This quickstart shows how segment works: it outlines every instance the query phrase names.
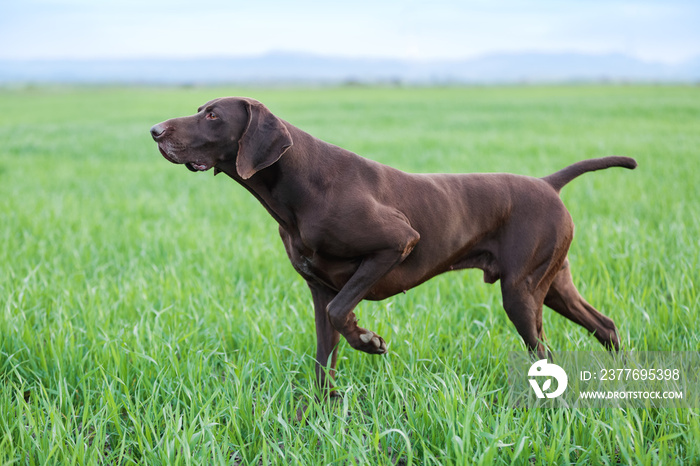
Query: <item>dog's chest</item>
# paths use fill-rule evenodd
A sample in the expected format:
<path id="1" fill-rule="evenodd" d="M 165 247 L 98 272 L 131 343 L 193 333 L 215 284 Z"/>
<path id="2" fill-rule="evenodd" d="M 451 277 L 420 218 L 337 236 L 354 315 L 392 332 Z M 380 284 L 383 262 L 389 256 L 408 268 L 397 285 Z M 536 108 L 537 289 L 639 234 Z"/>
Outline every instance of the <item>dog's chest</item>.
<path id="1" fill-rule="evenodd" d="M 288 256 L 293 267 L 302 277 L 308 281 L 322 284 L 332 289 L 340 290 L 359 267 L 359 260 L 355 259 L 331 258 L 311 249 L 305 245 L 299 236 L 290 234 L 283 229 L 280 229 L 281 236 Z"/>

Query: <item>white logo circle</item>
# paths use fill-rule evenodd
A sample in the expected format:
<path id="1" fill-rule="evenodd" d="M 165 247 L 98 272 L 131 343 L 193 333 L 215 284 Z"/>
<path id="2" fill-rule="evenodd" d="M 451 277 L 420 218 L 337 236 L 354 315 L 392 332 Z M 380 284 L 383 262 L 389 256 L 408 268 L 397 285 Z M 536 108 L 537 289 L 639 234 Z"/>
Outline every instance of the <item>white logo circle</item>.
<path id="1" fill-rule="evenodd" d="M 529 377 L 547 377 L 542 386 L 539 385 L 536 379 L 530 378 L 529 382 L 538 398 L 554 398 L 562 395 L 566 388 L 568 383 L 568 378 L 566 372 L 559 366 L 552 363 L 548 363 L 545 358 L 534 363 L 530 368 L 528 372 Z M 551 387 L 552 378 L 557 379 L 557 389 L 550 393 L 546 393 Z"/>

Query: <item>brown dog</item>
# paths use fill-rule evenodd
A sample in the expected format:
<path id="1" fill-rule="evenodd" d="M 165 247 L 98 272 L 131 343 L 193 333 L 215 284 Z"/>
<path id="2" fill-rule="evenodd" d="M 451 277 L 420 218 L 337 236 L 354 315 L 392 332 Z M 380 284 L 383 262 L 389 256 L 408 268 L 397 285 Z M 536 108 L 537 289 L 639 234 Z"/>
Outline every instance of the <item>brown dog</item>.
<path id="1" fill-rule="evenodd" d="M 634 159 L 623 157 L 608 157 L 581 161 L 542 179 L 509 174 L 409 174 L 359 156 L 315 138 L 273 115 L 262 103 L 246 98 L 220 98 L 204 104 L 195 115 L 169 120 L 151 127 L 151 133 L 164 157 L 173 163 L 184 164 L 192 171 L 214 170 L 225 173 L 248 189 L 278 222 L 281 237 L 294 269 L 308 282 L 314 302 L 317 340 L 316 373 L 321 388 L 332 389 L 324 369 L 331 357 L 329 373 L 333 378 L 340 333 L 354 349 L 377 355 L 387 352 L 385 341 L 376 333 L 358 326 L 353 310 L 362 299 L 381 300 L 414 287 L 445 271 L 469 268 L 483 269 L 485 283 L 501 282 L 503 306 L 528 348 L 544 356 L 542 317 L 543 303 L 589 331 L 608 349 L 620 349 L 615 323 L 595 309 L 580 296 L 573 284 L 566 256 L 573 236 L 573 221 L 557 194 L 564 185 L 583 173 L 615 166 L 636 168 Z"/>

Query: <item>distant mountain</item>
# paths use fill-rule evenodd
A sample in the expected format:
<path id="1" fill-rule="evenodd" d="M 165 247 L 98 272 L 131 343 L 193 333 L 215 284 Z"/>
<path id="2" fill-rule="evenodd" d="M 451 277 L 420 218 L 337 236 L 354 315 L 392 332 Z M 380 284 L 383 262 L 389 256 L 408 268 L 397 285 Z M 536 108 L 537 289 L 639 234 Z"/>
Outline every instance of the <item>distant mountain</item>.
<path id="1" fill-rule="evenodd" d="M 0 83 L 130 83 L 173 84 L 256 83 L 332 83 L 349 82 L 366 83 L 389 82 L 419 83 L 423 84 L 606 81 L 700 82 L 700 57 L 678 65 L 671 65 L 642 61 L 622 54 L 590 55 L 571 53 L 504 53 L 457 61 L 420 61 L 329 57 L 297 53 L 269 53 L 262 56 L 194 59 L 66 60 L 0 60 Z"/>

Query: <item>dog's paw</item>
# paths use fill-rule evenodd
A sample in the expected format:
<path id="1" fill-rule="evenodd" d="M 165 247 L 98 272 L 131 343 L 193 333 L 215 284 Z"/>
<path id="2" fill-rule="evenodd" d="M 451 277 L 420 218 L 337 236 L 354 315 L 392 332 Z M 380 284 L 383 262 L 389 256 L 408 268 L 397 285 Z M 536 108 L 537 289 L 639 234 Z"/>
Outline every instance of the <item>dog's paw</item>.
<path id="1" fill-rule="evenodd" d="M 371 354 L 385 354 L 387 350 L 386 342 L 380 336 L 373 332 L 365 329 L 358 328 L 358 338 L 354 341 L 350 341 L 351 346 L 356 349 Z"/>

